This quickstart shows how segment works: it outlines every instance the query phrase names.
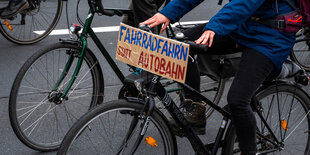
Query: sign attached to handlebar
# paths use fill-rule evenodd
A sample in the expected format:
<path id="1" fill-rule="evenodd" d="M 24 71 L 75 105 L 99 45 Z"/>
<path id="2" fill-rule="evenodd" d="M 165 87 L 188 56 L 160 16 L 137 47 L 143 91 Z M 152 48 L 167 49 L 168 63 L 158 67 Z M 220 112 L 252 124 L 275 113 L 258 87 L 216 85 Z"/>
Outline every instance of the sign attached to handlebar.
<path id="1" fill-rule="evenodd" d="M 184 83 L 186 78 L 187 64 L 189 52 L 189 45 L 185 43 L 170 39 L 157 35 L 135 28 L 121 23 L 119 31 L 117 49 L 116 55 L 116 59 L 123 62 L 142 69 L 160 76 L 174 80 L 179 82 Z"/>

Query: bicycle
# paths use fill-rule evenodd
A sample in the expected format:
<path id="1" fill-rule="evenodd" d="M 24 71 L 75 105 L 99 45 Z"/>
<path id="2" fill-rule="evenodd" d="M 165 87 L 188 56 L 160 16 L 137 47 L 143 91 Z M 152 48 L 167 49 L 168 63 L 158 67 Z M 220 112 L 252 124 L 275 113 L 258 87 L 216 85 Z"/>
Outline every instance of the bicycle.
<path id="1" fill-rule="evenodd" d="M 132 14 L 132 11 L 127 9 L 117 9 L 107 8 L 103 9 L 101 1 L 97 1 L 89 0 L 88 2 L 90 9 L 81 34 L 78 33 L 81 28 L 80 26 L 73 24 L 70 28 L 72 32 L 78 38 L 61 39 L 59 43 L 54 44 L 47 46 L 36 53 L 27 60 L 20 70 L 16 77 L 11 90 L 9 104 L 9 113 L 11 125 L 18 138 L 27 146 L 33 149 L 41 151 L 51 151 L 56 150 L 59 146 L 63 137 L 75 120 L 90 109 L 103 102 L 104 94 L 104 80 L 102 70 L 98 60 L 92 50 L 87 47 L 87 38 L 90 36 L 110 66 L 124 86 L 119 93 L 119 98 L 129 96 L 137 97 L 138 93 L 135 87 L 132 83 L 125 83 L 125 77 L 116 64 L 110 55 L 91 28 L 92 21 L 96 13 L 110 16 L 115 15 Z M 224 80 L 214 81 L 206 78 L 206 89 L 204 91 L 210 99 L 218 103 L 224 88 Z M 166 81 L 165 85 L 173 87 L 167 91 L 177 93 L 175 97 L 179 98 L 178 93 L 182 88 L 173 86 L 174 82 Z"/>
<path id="2" fill-rule="evenodd" d="M 62 11 L 63 6 L 63 2 L 68 0 L 28 0 L 29 7 L 13 17 L 8 19 L 0 19 L 0 33 L 8 40 L 16 44 L 24 45 L 33 44 L 40 41 L 49 35 L 56 26 L 60 18 Z M 2 6 L 9 4 L 9 0 L 1 1 Z M 4 9 L 3 7 L 0 11 L 1 13 Z"/>
<path id="3" fill-rule="evenodd" d="M 169 95 L 160 82 L 160 75 L 155 75 L 152 79 L 151 83 L 147 90 L 141 88 L 143 80 L 139 79 L 135 83 L 144 96 L 141 98 L 128 97 L 124 100 L 116 100 L 100 105 L 88 112 L 83 116 L 74 124 L 66 135 L 57 154 L 61 155 L 66 154 L 96 154 L 100 153 L 113 154 L 177 154 L 177 147 L 176 138 L 172 131 L 171 126 L 166 115 L 156 108 L 154 100 L 156 96 L 160 99 L 176 123 L 180 128 L 180 133 L 189 140 L 196 154 L 217 154 L 219 148 L 222 148 L 222 154 L 227 155 L 241 152 L 235 147 L 237 143 L 233 125 L 230 122 L 230 114 L 228 106 L 222 108 L 205 97 L 196 90 L 185 84 L 182 85 L 198 95 L 200 99 L 212 107 L 223 116 L 215 141 L 205 145 L 193 131 L 181 112 Z M 276 79 L 272 81 L 266 81 L 257 91 L 251 102 L 251 106 L 257 117 L 257 128 L 258 148 L 259 154 L 278 153 L 310 154 L 309 142 L 310 134 L 310 96 L 301 88 L 300 84 L 304 85 L 308 85 L 310 79 L 306 75 L 303 69 L 296 71 L 294 83 L 280 79 Z M 193 42 L 186 41 L 192 47 L 200 48 Z M 298 135 L 298 142 L 295 141 Z M 290 142 L 297 142 L 291 145 Z M 292 117 L 297 115 L 297 119 Z"/>
<path id="4" fill-rule="evenodd" d="M 302 66 L 306 69 L 304 70 L 310 71 L 310 40 L 310 36 L 306 36 L 300 35 L 302 36 L 298 37 L 295 43 L 295 45 L 290 55 L 291 60 L 292 60 L 301 66 Z"/>

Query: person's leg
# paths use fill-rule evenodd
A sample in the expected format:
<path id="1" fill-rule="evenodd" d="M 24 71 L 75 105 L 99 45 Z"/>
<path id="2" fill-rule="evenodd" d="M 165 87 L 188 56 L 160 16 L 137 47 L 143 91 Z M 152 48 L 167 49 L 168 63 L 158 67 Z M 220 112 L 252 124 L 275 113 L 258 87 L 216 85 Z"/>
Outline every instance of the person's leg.
<path id="1" fill-rule="evenodd" d="M 122 22 L 122 23 L 135 27 L 134 19 L 133 16 L 128 15 L 124 15 Z M 133 10 L 133 3 L 132 0 L 128 8 L 128 9 Z"/>
<path id="2" fill-rule="evenodd" d="M 122 22 L 131 26 L 138 27 L 140 23 L 150 18 L 156 13 L 158 12 L 158 10 L 164 2 L 164 0 L 132 0 L 130 5 L 129 8 L 130 10 L 131 8 L 134 12 L 134 17 L 126 16 L 124 18 Z M 158 27 L 152 29 L 153 33 L 157 34 L 159 33 L 159 29 Z"/>
<path id="3" fill-rule="evenodd" d="M 266 56 L 259 52 L 248 48 L 244 50 L 241 61 L 239 67 L 227 96 L 228 103 L 231 110 L 232 116 L 232 121 L 236 129 L 237 136 L 239 141 L 239 146 L 242 152 L 242 155 L 253 155 L 257 152 L 256 143 L 256 119 L 250 105 L 251 99 L 257 89 L 262 83 L 276 68 L 272 62 Z"/>
<path id="4" fill-rule="evenodd" d="M 128 15 L 124 15 L 122 22 L 126 24 L 134 27 L 138 27 L 140 23 L 152 17 L 158 10 L 165 1 L 166 0 L 132 0 L 129 6 L 129 9 L 134 11 L 132 12 L 134 12 L 133 16 Z M 152 32 L 156 34 L 159 34 L 160 26 L 154 28 L 152 28 Z M 128 66 L 135 70 L 135 67 L 134 67 L 130 65 Z"/>
<path id="5" fill-rule="evenodd" d="M 28 8 L 29 4 L 28 4 L 27 0 L 10 0 L 9 4 L 8 5 L 3 11 L 1 14 L 1 18 L 10 18 L 14 16 L 23 10 L 27 8 Z"/>
<path id="6" fill-rule="evenodd" d="M 208 55 L 216 54 L 217 55 L 228 53 L 234 53 L 239 52 L 236 48 L 236 42 L 233 40 L 228 36 L 225 36 L 221 38 L 215 38 L 212 47 L 209 48 L 207 52 Z M 197 62 L 196 59 L 193 63 L 192 59 L 189 59 L 188 62 L 187 74 L 185 83 L 192 87 L 193 88 L 199 91 L 200 89 L 200 74 Z M 200 24 L 192 28 L 188 29 L 183 32 L 186 38 L 191 41 L 194 41 L 200 37 L 203 32 L 203 28 L 204 28 L 206 24 Z M 185 88 L 184 89 L 184 94 L 185 98 L 190 99 L 191 99 L 196 102 L 200 102 L 201 101 L 196 94 Z M 193 55 L 190 56 L 194 57 Z"/>
<path id="7" fill-rule="evenodd" d="M 184 87 L 184 94 L 185 100 L 182 106 L 180 106 L 185 108 L 184 115 L 185 117 L 191 125 L 193 129 L 196 134 L 205 134 L 206 119 L 205 114 L 206 109 L 205 106 L 206 104 L 194 93 L 188 89 Z M 212 47 L 208 50 L 207 54 L 212 54 L 217 53 L 215 54 L 231 53 L 236 52 L 236 42 L 231 39 L 231 38 L 227 36 L 217 39 L 215 39 Z M 200 74 L 198 66 L 196 60 L 188 59 L 188 64 L 185 83 L 195 89 L 200 91 Z M 193 41 L 199 38 L 203 32 L 204 25 L 206 24 L 202 24 L 186 30 L 182 33 L 186 36 L 188 40 Z M 173 122 L 172 120 L 172 124 L 174 124 Z M 174 132 L 177 133 L 179 132 Z"/>

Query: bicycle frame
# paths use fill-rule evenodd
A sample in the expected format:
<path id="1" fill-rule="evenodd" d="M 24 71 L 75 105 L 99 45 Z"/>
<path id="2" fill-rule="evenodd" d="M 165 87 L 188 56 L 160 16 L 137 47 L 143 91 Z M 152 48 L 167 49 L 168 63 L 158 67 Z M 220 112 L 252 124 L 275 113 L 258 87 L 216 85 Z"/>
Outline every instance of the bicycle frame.
<path id="1" fill-rule="evenodd" d="M 133 94 L 137 93 L 135 88 L 133 91 L 133 88 L 128 86 L 128 84 L 124 82 L 125 77 L 105 48 L 91 27 L 92 21 L 96 12 L 95 9 L 95 4 L 89 4 L 92 5 L 88 13 L 87 19 L 86 19 L 81 36 L 78 42 L 82 49 L 80 52 L 78 61 L 73 74 L 67 86 L 64 91 L 61 95 L 59 99 L 61 101 L 65 99 L 75 80 L 80 70 L 86 50 L 87 50 L 87 38 L 88 36 L 93 40 L 95 44 L 99 49 L 101 53 L 105 58 L 112 69 L 116 74 L 118 78 L 127 89 L 127 90 Z M 69 57 L 64 69 L 60 76 L 60 77 L 54 86 L 52 90 L 52 92 L 57 90 L 60 85 L 63 81 L 72 65 L 74 57 L 72 54 Z M 176 88 L 168 90 L 168 92 L 172 92 L 181 90 L 183 88 Z M 131 14 L 133 10 L 121 10 L 126 14 Z M 173 83 L 168 84 L 169 85 Z"/>
<path id="2" fill-rule="evenodd" d="M 225 109 L 220 107 L 201 94 L 196 90 L 189 86 L 185 84 L 180 84 L 182 85 L 199 96 L 200 99 L 220 113 L 224 116 L 223 118 L 214 143 L 209 144 L 205 145 L 203 143 L 197 135 L 195 135 L 192 129 L 185 118 L 183 114 L 168 94 L 168 93 L 164 88 L 159 81 L 161 77 L 155 75 L 152 80 L 151 84 L 147 92 L 148 96 L 145 103 L 143 110 L 140 112 L 145 116 L 141 125 L 141 128 L 139 136 L 136 141 L 133 148 L 132 147 L 131 153 L 135 152 L 141 142 L 148 127 L 150 119 L 149 119 L 154 109 L 155 104 L 154 97 L 157 95 L 160 99 L 169 113 L 175 121 L 177 125 L 181 128 L 184 133 L 185 137 L 187 137 L 196 153 L 199 154 L 215 155 L 217 153 L 218 149 L 222 144 L 222 140 L 225 132 L 227 128 L 228 121 L 230 120 L 231 116 L 230 112 Z M 281 148 L 282 144 L 277 138 L 256 106 L 256 111 L 263 122 L 267 129 L 271 134 L 271 138 L 269 138 L 261 134 L 258 134 L 261 138 L 269 142 L 274 145 L 274 148 L 264 151 L 264 153 L 273 152 Z M 133 120 L 131 126 L 135 126 L 138 122 Z M 127 134 L 127 139 L 132 131 L 133 130 L 129 130 Z M 275 139 L 276 143 L 270 140 L 270 139 Z M 212 148 L 212 150 L 209 149 Z"/>
<path id="3" fill-rule="evenodd" d="M 122 83 L 125 84 L 124 81 L 124 76 L 105 48 L 102 44 L 97 36 L 91 27 L 91 24 L 95 13 L 96 12 L 91 9 L 90 9 L 81 34 L 80 41 L 79 41 L 82 48 L 78 57 L 79 57 L 78 61 L 71 79 L 66 88 L 59 99 L 62 100 L 65 98 L 73 84 L 78 74 L 80 69 L 83 62 L 83 60 L 87 47 L 87 36 L 91 36 L 90 37 L 94 42 L 99 49 L 101 53 L 105 58 Z M 59 79 L 56 83 L 52 91 L 56 91 L 68 72 L 71 67 L 73 60 L 73 55 L 70 55 L 63 71 Z"/>

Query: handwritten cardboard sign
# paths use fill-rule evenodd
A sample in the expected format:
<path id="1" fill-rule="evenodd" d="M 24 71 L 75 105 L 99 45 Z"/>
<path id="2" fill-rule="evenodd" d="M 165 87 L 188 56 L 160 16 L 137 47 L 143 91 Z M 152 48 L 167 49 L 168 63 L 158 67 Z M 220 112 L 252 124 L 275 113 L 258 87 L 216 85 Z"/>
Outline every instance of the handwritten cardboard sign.
<path id="1" fill-rule="evenodd" d="M 144 31 L 121 23 L 120 25 L 116 55 L 116 59 L 128 64 L 167 78 L 183 83 L 185 82 L 187 68 L 187 64 L 189 52 L 189 45 L 178 41 L 173 40 Z"/>

